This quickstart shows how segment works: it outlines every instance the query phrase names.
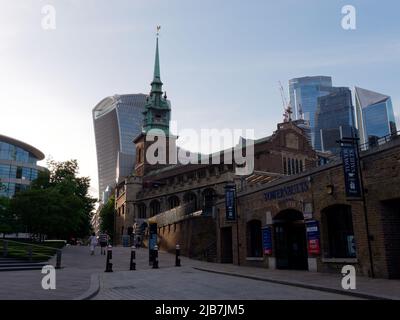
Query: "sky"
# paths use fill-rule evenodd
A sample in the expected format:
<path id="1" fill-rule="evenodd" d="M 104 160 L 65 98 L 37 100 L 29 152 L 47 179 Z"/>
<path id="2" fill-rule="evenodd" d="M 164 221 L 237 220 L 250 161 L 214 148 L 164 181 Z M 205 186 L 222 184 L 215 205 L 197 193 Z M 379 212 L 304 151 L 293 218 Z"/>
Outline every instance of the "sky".
<path id="1" fill-rule="evenodd" d="M 361 87 L 391 96 L 396 114 L 400 115 L 399 75 L 400 71 L 400 2 L 396 0 L 281 0 L 277 1 L 257 0 L 246 1 L 228 0 L 90 0 L 0 0 L 0 133 L 29 143 L 43 151 L 47 157 L 59 161 L 78 159 L 81 175 L 92 178 L 91 194 L 97 196 L 97 164 L 92 115 L 91 110 L 104 98 L 113 94 L 148 93 L 153 73 L 156 25 L 161 25 L 160 44 L 161 77 L 172 105 L 172 120 L 178 121 L 178 129 L 226 128 L 237 129 L 254 129 L 256 138 L 271 134 L 282 119 L 283 108 L 278 82 L 282 82 L 286 91 L 289 78 L 317 75 L 333 76 L 334 86 Z M 356 30 L 344 30 L 341 25 L 343 5 L 353 5 L 356 10 Z M 56 29 L 45 30 L 42 26 L 44 5 L 52 5 L 56 13 Z"/>

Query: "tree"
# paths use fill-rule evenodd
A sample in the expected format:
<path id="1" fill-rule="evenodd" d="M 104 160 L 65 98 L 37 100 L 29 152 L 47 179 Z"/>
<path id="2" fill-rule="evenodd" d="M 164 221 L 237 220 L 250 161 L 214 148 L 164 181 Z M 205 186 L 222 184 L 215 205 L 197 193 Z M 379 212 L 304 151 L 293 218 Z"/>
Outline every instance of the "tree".
<path id="1" fill-rule="evenodd" d="M 59 162 L 51 161 L 48 163 L 49 171 L 40 173 L 37 179 L 31 184 L 31 188 L 25 191 L 17 193 L 11 201 L 11 210 L 19 219 L 22 224 L 26 227 L 28 232 L 42 236 L 46 235 L 51 238 L 67 239 L 73 237 L 86 237 L 91 231 L 90 221 L 96 200 L 88 195 L 90 180 L 88 177 L 78 177 L 78 172 L 79 168 L 76 159 L 63 162 Z"/>
<path id="2" fill-rule="evenodd" d="M 103 206 L 100 210 L 100 215 L 99 213 L 100 221 L 100 231 L 103 232 L 107 232 L 110 237 L 113 238 L 114 234 L 114 227 L 115 205 L 115 199 L 116 198 L 112 197 Z"/>
<path id="3" fill-rule="evenodd" d="M 4 238 L 6 234 L 11 233 L 15 230 L 17 222 L 10 210 L 10 199 L 5 197 L 0 197 L 0 233 L 3 233 Z"/>

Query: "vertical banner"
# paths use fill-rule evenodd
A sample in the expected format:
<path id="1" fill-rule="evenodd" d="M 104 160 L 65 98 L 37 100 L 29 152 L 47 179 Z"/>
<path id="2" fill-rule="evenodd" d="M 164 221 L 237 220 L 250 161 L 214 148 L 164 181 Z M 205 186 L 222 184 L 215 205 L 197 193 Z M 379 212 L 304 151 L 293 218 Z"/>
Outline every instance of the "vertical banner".
<path id="1" fill-rule="evenodd" d="M 235 221 L 236 219 L 236 185 L 228 185 L 226 186 L 225 187 L 225 195 L 226 215 L 226 220 L 229 221 Z"/>
<path id="2" fill-rule="evenodd" d="M 306 228 L 308 247 L 308 254 L 311 255 L 313 254 L 316 255 L 320 254 L 320 236 L 319 225 L 318 221 L 314 220 L 309 220 L 311 221 L 306 221 Z"/>
<path id="3" fill-rule="evenodd" d="M 343 166 L 345 181 L 345 190 L 347 198 L 361 198 L 362 194 L 360 183 L 358 163 L 357 155 L 357 151 L 354 145 L 345 145 L 341 147 L 342 155 Z"/>
<path id="4" fill-rule="evenodd" d="M 265 255 L 271 255 L 272 253 L 272 240 L 271 227 L 269 226 L 265 226 L 262 230 L 262 237 L 263 247 L 263 251 Z"/>

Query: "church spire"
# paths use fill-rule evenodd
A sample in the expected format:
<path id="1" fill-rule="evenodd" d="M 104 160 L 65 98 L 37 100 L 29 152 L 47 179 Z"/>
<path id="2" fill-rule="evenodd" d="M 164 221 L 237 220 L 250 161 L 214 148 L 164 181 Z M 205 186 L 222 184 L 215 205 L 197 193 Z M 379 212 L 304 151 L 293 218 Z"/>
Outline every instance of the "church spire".
<path id="1" fill-rule="evenodd" d="M 152 129 L 160 129 L 169 135 L 169 128 L 170 116 L 171 108 L 170 103 L 167 99 L 166 92 L 163 97 L 162 85 L 163 86 L 160 75 L 159 49 L 159 45 L 158 41 L 159 36 L 160 26 L 157 26 L 156 50 L 155 55 L 155 59 L 153 79 L 151 83 L 151 91 L 149 96 L 145 105 L 143 131 L 147 132 Z"/>
<path id="2" fill-rule="evenodd" d="M 152 88 L 151 92 L 154 93 L 162 93 L 162 86 L 163 84 L 161 80 L 160 71 L 159 52 L 159 43 L 158 45 L 160 26 L 157 26 L 156 48 L 154 69 L 153 80 L 151 84 Z"/>

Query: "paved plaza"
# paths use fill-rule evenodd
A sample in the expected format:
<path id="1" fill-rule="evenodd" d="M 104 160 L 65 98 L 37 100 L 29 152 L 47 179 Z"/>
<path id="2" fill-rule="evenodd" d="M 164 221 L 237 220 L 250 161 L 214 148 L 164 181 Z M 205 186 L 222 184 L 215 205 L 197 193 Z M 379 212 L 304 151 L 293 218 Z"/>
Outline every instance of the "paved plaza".
<path id="1" fill-rule="evenodd" d="M 182 257 L 182 267 L 174 267 L 175 255 L 159 252 L 159 269 L 153 269 L 149 266 L 147 249 L 137 249 L 137 271 L 129 271 L 130 248 L 113 248 L 113 273 L 104 273 L 106 257 L 100 255 L 99 248 L 95 256 L 90 256 L 88 247 L 66 247 L 63 251 L 62 264 L 63 268 L 56 272 L 56 290 L 43 290 L 41 286 L 42 275 L 40 271 L 0 272 L 0 299 L 70 299 L 145 300 L 168 299 L 176 300 L 197 299 L 201 300 L 226 299 L 238 300 L 257 299 L 293 299 L 308 300 L 357 299 L 378 297 L 400 299 L 400 281 L 362 278 L 358 280 L 358 290 L 351 295 L 347 292 L 341 292 L 340 283 L 340 275 L 290 271 L 271 271 L 266 269 L 243 267 L 203 262 Z"/>

